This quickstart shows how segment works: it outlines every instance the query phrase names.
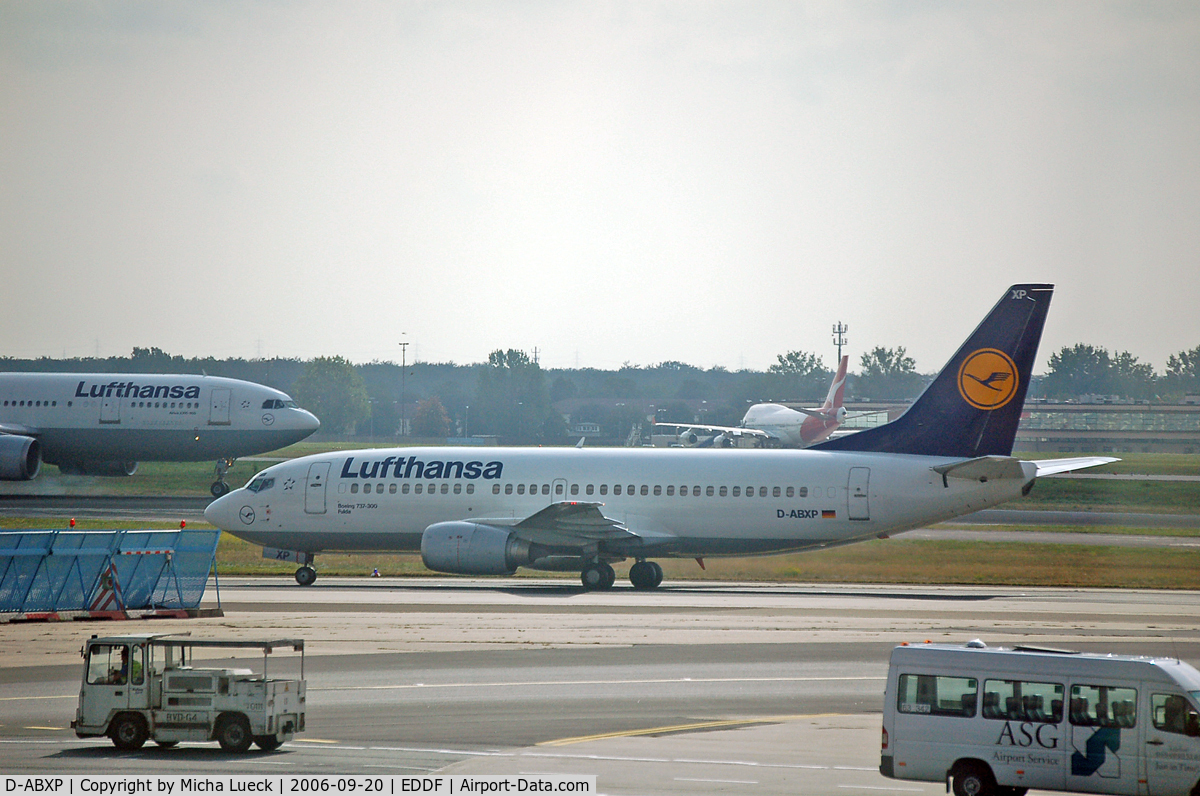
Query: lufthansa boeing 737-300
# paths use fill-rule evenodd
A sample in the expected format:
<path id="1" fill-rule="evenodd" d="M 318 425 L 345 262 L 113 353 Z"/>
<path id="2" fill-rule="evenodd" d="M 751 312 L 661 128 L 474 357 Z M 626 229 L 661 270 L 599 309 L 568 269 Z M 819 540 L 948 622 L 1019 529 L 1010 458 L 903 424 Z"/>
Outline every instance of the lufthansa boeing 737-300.
<path id="1" fill-rule="evenodd" d="M 321 425 L 315 416 L 299 407 L 287 394 L 267 386 L 235 379 L 197 375 L 64 373 L 0 373 L 0 480 L 29 480 L 37 477 L 43 461 L 58 466 L 63 473 L 125 477 L 135 473 L 138 461 L 217 461 L 216 478 L 210 489 L 215 497 L 230 491 L 223 479 L 229 464 L 236 458 L 278 449 L 310 436 Z"/>
<path id="2" fill-rule="evenodd" d="M 1010 456 L 1053 288 L 1049 285 L 1025 284 L 1012 286 L 907 412 L 893 422 L 803 449 L 546 449 L 410 448 L 346 451 L 302 457 L 264 469 L 243 487 L 209 504 L 204 516 L 217 527 L 265 548 L 264 556 L 300 563 L 296 578 L 304 586 L 314 581 L 313 555 L 320 552 L 420 551 L 426 567 L 439 572 L 475 575 L 509 574 L 519 568 L 580 572 L 585 589 L 607 589 L 614 584 L 613 562 L 634 558 L 628 577 L 636 589 L 657 587 L 663 571 L 653 558 L 765 555 L 822 548 L 881 537 L 984 509 L 1028 493 L 1038 476 L 1111 462 L 1110 456 L 1031 462 Z"/>

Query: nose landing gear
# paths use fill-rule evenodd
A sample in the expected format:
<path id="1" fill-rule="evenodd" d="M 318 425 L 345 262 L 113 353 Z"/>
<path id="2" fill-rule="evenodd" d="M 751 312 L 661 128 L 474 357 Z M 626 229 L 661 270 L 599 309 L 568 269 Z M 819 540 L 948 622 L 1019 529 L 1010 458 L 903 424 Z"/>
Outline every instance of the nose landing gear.
<path id="1" fill-rule="evenodd" d="M 302 586 L 309 586 L 313 584 L 317 578 L 317 571 L 311 566 L 307 564 L 297 569 L 295 573 L 295 578 L 298 584 Z"/>
<path id="2" fill-rule="evenodd" d="M 215 466 L 215 480 L 210 488 L 211 494 L 215 497 L 220 497 L 231 491 L 230 487 L 224 480 L 225 475 L 235 462 L 234 458 L 218 459 Z"/>

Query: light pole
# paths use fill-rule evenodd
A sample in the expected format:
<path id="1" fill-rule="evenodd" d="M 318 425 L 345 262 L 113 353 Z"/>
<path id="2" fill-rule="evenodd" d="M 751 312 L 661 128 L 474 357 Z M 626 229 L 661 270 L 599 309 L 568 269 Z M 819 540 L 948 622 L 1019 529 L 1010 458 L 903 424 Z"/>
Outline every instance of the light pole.
<path id="1" fill-rule="evenodd" d="M 463 434 L 464 438 L 469 438 L 469 405 L 465 405 L 465 410 L 464 425 Z"/>
<path id="2" fill-rule="evenodd" d="M 406 382 L 406 349 L 409 343 L 405 341 L 398 343 L 402 350 L 402 383 L 400 403 L 401 403 L 401 423 L 400 430 L 401 436 L 407 436 L 405 396 Z"/>

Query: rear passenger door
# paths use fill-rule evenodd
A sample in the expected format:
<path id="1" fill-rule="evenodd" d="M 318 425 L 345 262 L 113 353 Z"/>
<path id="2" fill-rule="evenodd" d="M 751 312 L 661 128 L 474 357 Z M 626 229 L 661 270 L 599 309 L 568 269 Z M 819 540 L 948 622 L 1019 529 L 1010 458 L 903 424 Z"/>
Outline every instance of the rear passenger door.
<path id="1" fill-rule="evenodd" d="M 1137 794 L 1143 755 L 1137 711 L 1138 688 L 1136 683 L 1116 681 L 1077 681 L 1069 685 L 1066 789 L 1086 792 L 1124 794 Z"/>

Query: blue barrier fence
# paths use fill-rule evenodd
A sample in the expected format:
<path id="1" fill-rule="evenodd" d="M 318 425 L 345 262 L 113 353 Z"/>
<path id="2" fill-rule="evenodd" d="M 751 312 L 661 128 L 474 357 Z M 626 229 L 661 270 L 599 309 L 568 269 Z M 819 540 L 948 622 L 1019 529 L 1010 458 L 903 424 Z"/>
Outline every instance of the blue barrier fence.
<path id="1" fill-rule="evenodd" d="M 86 530 L 0 531 L 0 612 L 118 611 L 197 608 L 203 596 L 209 575 L 214 568 L 216 549 L 220 534 L 219 530 L 126 530 L 88 531 Z"/>

